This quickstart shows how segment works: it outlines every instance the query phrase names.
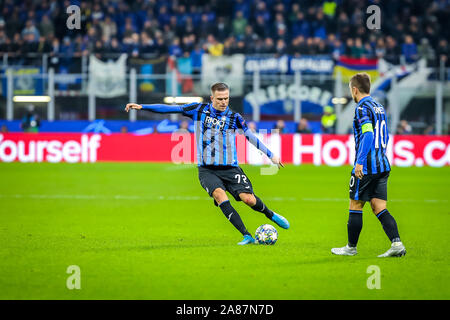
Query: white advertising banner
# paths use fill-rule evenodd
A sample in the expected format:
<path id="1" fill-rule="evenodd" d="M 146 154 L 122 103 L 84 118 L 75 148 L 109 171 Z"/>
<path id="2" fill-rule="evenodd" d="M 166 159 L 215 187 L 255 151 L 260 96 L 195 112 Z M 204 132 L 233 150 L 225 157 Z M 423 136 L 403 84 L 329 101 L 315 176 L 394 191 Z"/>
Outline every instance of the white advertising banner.
<path id="1" fill-rule="evenodd" d="M 104 62 L 98 59 L 93 55 L 90 56 L 89 69 L 89 90 L 93 90 L 96 97 L 105 98 L 110 98 L 128 94 L 127 93 L 126 70 L 126 63 L 127 55 L 123 54 L 115 61 Z"/>
<path id="2" fill-rule="evenodd" d="M 230 95 L 239 96 L 243 94 L 244 74 L 244 64 L 245 56 L 241 54 L 237 54 L 229 56 L 223 56 L 217 57 L 206 54 L 202 55 L 202 68 L 201 79 L 202 93 L 208 95 L 210 94 L 210 88 L 212 84 L 219 82 L 225 82 L 230 88 Z"/>

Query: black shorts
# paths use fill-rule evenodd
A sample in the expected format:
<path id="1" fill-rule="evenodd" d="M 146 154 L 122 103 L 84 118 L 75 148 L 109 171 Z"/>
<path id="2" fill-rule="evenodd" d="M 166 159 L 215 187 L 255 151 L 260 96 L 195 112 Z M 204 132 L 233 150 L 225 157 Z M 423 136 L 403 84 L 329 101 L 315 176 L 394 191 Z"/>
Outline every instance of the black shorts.
<path id="1" fill-rule="evenodd" d="M 379 198 L 377 199 L 387 200 L 387 183 L 390 171 L 381 173 L 369 175 L 364 175 L 362 179 L 358 179 L 353 173 L 351 176 L 349 193 L 350 191 L 350 199 L 354 200 L 369 201 L 373 198 Z"/>
<path id="2" fill-rule="evenodd" d="M 212 198 L 212 194 L 215 189 L 220 188 L 230 193 L 234 197 L 236 201 L 241 201 L 239 194 L 242 193 L 248 193 L 253 194 L 253 188 L 251 182 L 244 172 L 240 167 L 226 166 L 200 166 L 198 169 L 198 174 L 201 185 L 208 193 Z M 217 206 L 215 199 L 214 201 L 215 205 Z"/>

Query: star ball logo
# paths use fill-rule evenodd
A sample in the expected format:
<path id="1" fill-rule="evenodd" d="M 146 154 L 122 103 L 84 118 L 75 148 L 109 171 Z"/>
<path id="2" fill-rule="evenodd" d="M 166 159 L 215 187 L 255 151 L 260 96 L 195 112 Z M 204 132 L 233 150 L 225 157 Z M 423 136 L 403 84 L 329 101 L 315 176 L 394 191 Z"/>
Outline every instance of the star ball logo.
<path id="1" fill-rule="evenodd" d="M 79 6 L 75 5 L 70 5 L 72 6 L 67 7 L 66 12 L 69 16 L 66 21 L 66 25 L 69 30 L 71 30 L 75 29 L 80 30 L 81 28 L 81 11 Z"/>

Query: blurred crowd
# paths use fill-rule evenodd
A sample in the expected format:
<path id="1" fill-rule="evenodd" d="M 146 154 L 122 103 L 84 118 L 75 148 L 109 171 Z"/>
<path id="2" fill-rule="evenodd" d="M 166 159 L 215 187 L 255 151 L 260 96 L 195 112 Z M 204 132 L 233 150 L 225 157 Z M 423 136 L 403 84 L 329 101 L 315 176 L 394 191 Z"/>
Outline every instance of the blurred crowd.
<path id="1" fill-rule="evenodd" d="M 194 69 L 201 61 L 201 55 L 206 52 L 216 56 L 238 53 L 253 54 L 299 55 L 328 54 L 336 58 L 342 55 L 357 58 L 384 57 L 388 62 L 397 63 L 402 55 L 408 63 L 424 57 L 430 60 L 441 57 L 449 64 L 450 50 L 448 40 L 450 36 L 450 2 L 446 0 L 400 0 L 396 1 L 378 0 L 228 0 L 98 0 L 90 1 L 26 0 L 5 0 L 0 2 L 0 53 L 8 53 L 9 57 L 19 62 L 27 54 L 48 54 L 55 57 L 61 55 L 69 59 L 63 62 L 70 63 L 71 58 L 89 54 L 127 53 L 135 57 L 154 57 L 164 55 L 191 57 Z M 381 14 L 381 30 L 368 30 L 365 23 L 370 14 L 366 13 L 367 7 L 372 4 L 379 5 Z M 68 17 L 66 10 L 70 5 L 78 5 L 80 9 L 81 30 L 71 30 L 65 25 Z"/>

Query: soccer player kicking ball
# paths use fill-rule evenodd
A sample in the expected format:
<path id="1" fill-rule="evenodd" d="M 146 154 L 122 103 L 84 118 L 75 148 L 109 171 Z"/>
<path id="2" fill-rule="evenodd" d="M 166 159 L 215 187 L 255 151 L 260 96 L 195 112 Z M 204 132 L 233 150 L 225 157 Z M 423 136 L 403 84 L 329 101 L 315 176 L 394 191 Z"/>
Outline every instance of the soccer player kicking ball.
<path id="1" fill-rule="evenodd" d="M 132 103 L 127 104 L 125 109 L 128 113 L 129 109 L 147 110 L 159 113 L 180 113 L 194 120 L 195 128 L 195 137 L 197 144 L 198 175 L 201 185 L 214 200 L 215 205 L 221 209 L 225 216 L 245 238 L 237 244 L 244 245 L 256 242 L 247 230 L 239 214 L 232 206 L 225 191 L 227 191 L 238 201 L 242 201 L 256 211 L 263 213 L 268 218 L 284 229 L 289 229 L 289 222 L 282 216 L 270 210 L 254 192 L 251 182 L 244 172 L 238 165 L 236 145 L 236 130 L 242 131 L 250 142 L 267 156 L 279 168 L 283 166 L 279 158 L 272 153 L 248 128 L 246 123 L 240 114 L 232 111 L 228 105 L 229 101 L 229 87 L 224 83 L 217 83 L 211 86 L 211 103 L 207 104 L 195 103 L 175 106 L 159 104 L 143 105 Z"/>
<path id="2" fill-rule="evenodd" d="M 374 100 L 370 95 L 370 76 L 365 73 L 358 73 L 350 79 L 349 86 L 353 100 L 357 103 L 353 124 L 356 153 L 355 165 L 352 171 L 350 182 L 350 199 L 349 218 L 347 226 L 348 236 L 348 244 L 344 247 L 331 249 L 332 253 L 338 255 L 348 255 L 352 256 L 357 254 L 356 248 L 360 232 L 362 228 L 362 213 L 365 202 L 369 201 L 373 212 L 379 220 L 391 243 L 391 249 L 377 257 L 398 257 L 406 255 L 406 250 L 400 239 L 396 221 L 386 208 L 387 198 L 387 182 L 390 172 L 390 165 L 386 155 L 386 149 L 389 139 L 386 114 L 383 106 Z"/>

